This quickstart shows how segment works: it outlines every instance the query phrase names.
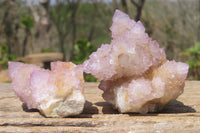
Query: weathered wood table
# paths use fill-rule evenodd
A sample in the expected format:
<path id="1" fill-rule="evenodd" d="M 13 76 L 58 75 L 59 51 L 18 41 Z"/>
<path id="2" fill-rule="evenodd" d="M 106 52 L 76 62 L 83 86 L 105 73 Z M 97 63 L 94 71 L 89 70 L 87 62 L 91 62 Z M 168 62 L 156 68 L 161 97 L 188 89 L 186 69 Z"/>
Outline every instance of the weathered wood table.
<path id="1" fill-rule="evenodd" d="M 149 132 L 158 133 L 163 133 L 167 132 L 174 133 L 181 133 L 185 132 L 198 133 L 200 132 L 200 81 L 187 81 L 186 84 L 184 93 L 178 99 L 173 101 L 165 107 L 163 111 L 159 113 L 152 113 L 144 115 L 136 114 L 120 114 L 115 110 L 112 109 L 110 105 L 103 100 L 101 96 L 102 92 L 101 90 L 97 89 L 98 83 L 86 83 L 85 95 L 87 100 L 85 106 L 83 113 L 77 116 L 65 118 L 46 118 L 40 115 L 37 110 L 27 110 L 15 95 L 12 90 L 10 84 L 0 84 L 0 132 L 74 132 L 87 132 L 85 133 L 98 132 L 102 133 L 109 132 L 116 132 L 124 133 L 122 132 L 133 133 L 145 133 Z"/>

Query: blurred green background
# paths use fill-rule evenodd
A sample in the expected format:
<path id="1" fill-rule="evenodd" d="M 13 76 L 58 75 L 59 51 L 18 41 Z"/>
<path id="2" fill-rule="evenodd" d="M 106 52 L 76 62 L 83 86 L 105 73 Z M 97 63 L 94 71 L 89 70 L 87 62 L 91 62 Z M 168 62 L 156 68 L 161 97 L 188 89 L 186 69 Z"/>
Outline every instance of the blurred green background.
<path id="1" fill-rule="evenodd" d="M 21 57 L 36 53 L 61 52 L 64 56 L 63 61 L 72 61 L 77 64 L 81 64 L 84 60 L 88 59 L 89 55 L 98 48 L 101 44 L 110 43 L 111 39 L 111 33 L 109 29 L 112 23 L 112 19 L 115 9 L 119 9 L 127 13 L 133 19 L 137 21 L 140 20 L 145 25 L 146 31 L 153 39 L 158 41 L 161 47 L 165 48 L 168 59 L 173 60 L 187 62 L 190 66 L 190 70 L 188 79 L 200 79 L 200 4 L 200 0 L 0 0 L 0 53 L 1 65 L 0 70 L 3 70 L 7 68 L 7 62 L 10 60 L 16 60 Z M 85 75 L 86 81 L 98 81 L 90 75 Z"/>

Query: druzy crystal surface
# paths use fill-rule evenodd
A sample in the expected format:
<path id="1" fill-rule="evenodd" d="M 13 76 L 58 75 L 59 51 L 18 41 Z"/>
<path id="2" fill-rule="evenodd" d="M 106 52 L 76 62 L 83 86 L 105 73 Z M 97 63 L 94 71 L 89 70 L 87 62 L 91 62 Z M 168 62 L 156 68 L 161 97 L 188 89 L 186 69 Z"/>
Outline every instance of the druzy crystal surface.
<path id="1" fill-rule="evenodd" d="M 46 70 L 34 65 L 17 62 L 9 62 L 9 75 L 12 79 L 12 87 L 15 93 L 20 99 L 23 102 L 27 105 L 28 109 L 38 109 L 43 114 L 48 117 L 63 117 L 71 115 L 76 115 L 81 113 L 83 109 L 85 101 L 83 94 L 83 85 L 84 81 L 83 76 L 83 69 L 81 66 L 77 66 L 70 62 L 56 62 L 51 62 L 51 70 Z"/>
<path id="2" fill-rule="evenodd" d="M 100 89 L 104 91 L 103 96 L 104 99 L 113 105 L 114 108 L 118 109 L 121 113 L 128 112 L 141 112 L 139 113 L 155 112 L 160 110 L 168 103 L 172 100 L 177 98 L 181 94 L 183 93 L 184 84 L 188 71 L 188 65 L 184 63 L 172 61 L 168 61 L 166 58 L 165 52 L 163 48 L 159 48 L 159 44 L 155 41 L 151 39 L 145 31 L 144 27 L 140 21 L 136 22 L 130 19 L 128 15 L 116 9 L 113 19 L 113 23 L 110 29 L 112 32 L 112 40 L 110 44 L 103 44 L 97 51 L 92 53 L 89 59 L 83 63 L 84 70 L 86 73 L 90 73 L 101 81 L 99 87 Z"/>

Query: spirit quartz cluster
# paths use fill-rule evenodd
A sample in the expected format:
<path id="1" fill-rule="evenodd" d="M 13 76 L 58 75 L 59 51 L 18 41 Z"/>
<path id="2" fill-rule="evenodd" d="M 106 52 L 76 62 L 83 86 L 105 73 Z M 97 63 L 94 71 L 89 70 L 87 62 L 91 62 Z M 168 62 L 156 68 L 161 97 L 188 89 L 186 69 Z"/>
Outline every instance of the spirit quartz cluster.
<path id="1" fill-rule="evenodd" d="M 128 15 L 116 9 L 113 19 L 113 23 L 110 29 L 112 32 L 112 39 L 111 44 L 104 44 L 95 52 L 91 54 L 89 59 L 83 63 L 84 70 L 86 73 L 90 73 L 101 81 L 99 87 L 100 89 L 104 91 L 103 96 L 104 99 L 113 105 L 114 108 L 118 109 L 121 113 L 130 112 L 138 112 L 143 113 L 160 111 L 164 106 L 172 100 L 177 98 L 181 94 L 183 93 L 184 84 L 188 71 L 188 65 L 182 62 L 168 61 L 166 58 L 165 52 L 163 48 L 159 48 L 158 42 L 152 40 L 145 31 L 144 27 L 140 21 L 136 22 L 130 19 Z"/>
<path id="2" fill-rule="evenodd" d="M 83 69 L 81 66 L 77 66 L 70 62 L 61 62 L 51 62 L 51 70 L 46 70 L 34 65 L 29 64 L 25 64 L 18 62 L 9 62 L 9 75 L 12 79 L 12 86 L 15 93 L 20 99 L 23 102 L 27 105 L 28 109 L 37 109 L 43 114 L 48 117 L 65 117 L 71 115 L 76 115 L 81 113 L 83 109 L 85 101 L 83 94 L 83 85 L 84 81 L 83 76 Z"/>

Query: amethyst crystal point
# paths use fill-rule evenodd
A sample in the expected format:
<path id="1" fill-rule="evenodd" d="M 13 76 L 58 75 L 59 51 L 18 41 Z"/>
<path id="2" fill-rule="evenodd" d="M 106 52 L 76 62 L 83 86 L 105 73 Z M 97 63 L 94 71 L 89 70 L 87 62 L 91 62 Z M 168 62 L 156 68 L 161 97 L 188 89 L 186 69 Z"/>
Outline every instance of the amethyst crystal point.
<path id="1" fill-rule="evenodd" d="M 179 62 L 171 61 L 167 61 L 165 53 L 163 48 L 159 48 L 159 44 L 151 39 L 145 31 L 144 27 L 140 21 L 136 22 L 130 19 L 128 15 L 116 9 L 113 19 L 113 23 L 111 27 L 112 35 L 113 40 L 112 40 L 110 45 L 108 44 L 103 44 L 97 51 L 92 53 L 89 59 L 83 63 L 84 71 L 93 75 L 97 78 L 101 80 L 99 88 L 104 91 L 103 96 L 104 99 L 113 105 L 114 108 L 118 109 L 121 113 L 128 112 L 141 112 L 139 113 L 155 112 L 160 110 L 168 103 L 173 99 L 176 99 L 183 91 L 185 79 L 187 75 L 189 68 L 187 64 Z"/>

